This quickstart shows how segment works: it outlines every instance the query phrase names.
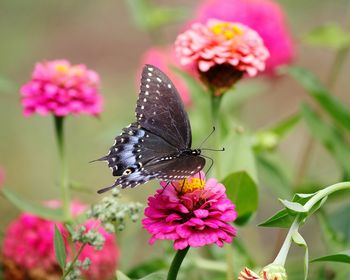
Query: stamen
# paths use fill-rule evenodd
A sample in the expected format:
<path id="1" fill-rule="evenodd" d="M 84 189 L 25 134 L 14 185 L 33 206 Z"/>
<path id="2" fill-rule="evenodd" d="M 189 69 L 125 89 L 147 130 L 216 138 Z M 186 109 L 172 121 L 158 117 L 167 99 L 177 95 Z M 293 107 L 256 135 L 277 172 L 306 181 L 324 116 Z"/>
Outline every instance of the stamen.
<path id="1" fill-rule="evenodd" d="M 186 193 L 192 192 L 196 190 L 200 190 L 204 189 L 205 183 L 205 181 L 198 178 L 191 177 L 183 180 L 178 181 L 178 185 L 180 188 L 181 192 Z"/>

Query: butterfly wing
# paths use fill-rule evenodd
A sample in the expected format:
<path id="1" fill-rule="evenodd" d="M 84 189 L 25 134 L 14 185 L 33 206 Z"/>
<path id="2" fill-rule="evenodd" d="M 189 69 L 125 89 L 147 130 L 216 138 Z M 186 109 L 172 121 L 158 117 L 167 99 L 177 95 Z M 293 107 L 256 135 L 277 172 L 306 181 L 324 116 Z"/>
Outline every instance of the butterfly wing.
<path id="1" fill-rule="evenodd" d="M 152 65 L 146 65 L 143 69 L 142 74 L 139 98 L 137 102 L 136 111 L 136 117 L 141 126 L 147 130 L 161 137 L 176 148 L 183 149 L 190 148 L 191 144 L 191 130 L 188 117 L 181 99 L 175 87 L 168 77 L 159 69 Z"/>
<path id="2" fill-rule="evenodd" d="M 145 166 L 145 170 L 152 174 L 157 174 L 156 179 L 167 180 L 177 180 L 186 178 L 197 173 L 202 170 L 205 165 L 205 160 L 202 156 L 194 155 L 184 154 L 186 155 L 180 155 L 175 157 L 169 156 L 154 160 L 150 162 Z"/>
<path id="3" fill-rule="evenodd" d="M 143 70 L 141 81 L 140 93 L 136 108 L 136 112 L 137 121 L 126 128 L 124 128 L 122 134 L 115 139 L 115 143 L 111 148 L 108 155 L 100 159 L 108 161 L 108 165 L 112 170 L 114 176 L 120 176 L 112 186 L 97 191 L 100 193 L 104 192 L 116 186 L 121 186 L 122 188 L 133 187 L 153 179 L 172 180 L 183 179 L 201 170 L 205 164 L 205 159 L 199 156 L 183 153 L 191 148 L 191 130 L 189 120 L 180 97 L 175 87 L 168 77 L 159 69 L 151 65 L 146 65 Z"/>
<path id="4" fill-rule="evenodd" d="M 198 172 L 203 168 L 205 164 L 205 160 L 203 157 L 190 155 L 181 155 L 183 156 L 175 157 L 167 156 L 151 160 L 142 167 L 135 170 L 133 173 L 119 177 L 112 186 L 100 190 L 97 192 L 102 193 L 108 190 L 117 186 L 121 186 L 121 188 L 125 188 L 129 187 L 132 188 L 138 185 L 143 184 L 150 180 L 154 179 L 167 180 L 178 180 L 186 178 Z"/>
<path id="5" fill-rule="evenodd" d="M 176 149 L 162 138 L 144 129 L 137 123 L 134 123 L 129 126 L 124 128 L 122 133 L 116 137 L 114 145 L 110 149 L 108 155 L 101 158 L 99 160 L 108 162 L 108 165 L 112 171 L 113 176 L 122 176 L 121 178 L 118 178 L 113 186 L 121 185 L 122 187 L 133 186 L 137 184 L 142 184 L 156 177 L 150 175 L 147 171 L 141 173 L 141 169 L 149 162 L 151 162 L 158 158 L 162 158 L 163 156 L 176 153 L 178 149 Z M 124 183 L 123 174 L 125 176 L 129 176 L 129 181 Z M 124 174 L 127 169 L 128 169 L 132 172 L 127 175 Z M 108 190 L 109 188 L 98 191 L 101 192 Z M 124 184 L 129 182 L 129 185 Z"/>

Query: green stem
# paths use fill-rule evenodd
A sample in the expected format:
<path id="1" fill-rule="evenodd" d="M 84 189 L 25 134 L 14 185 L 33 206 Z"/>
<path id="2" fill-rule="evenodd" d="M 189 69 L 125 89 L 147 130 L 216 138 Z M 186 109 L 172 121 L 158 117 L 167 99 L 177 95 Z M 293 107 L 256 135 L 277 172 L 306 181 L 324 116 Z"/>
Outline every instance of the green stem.
<path id="1" fill-rule="evenodd" d="M 233 258 L 233 253 L 231 244 L 225 244 L 226 256 L 226 263 L 227 267 L 226 274 L 226 278 L 227 280 L 231 280 L 234 279 L 234 275 Z"/>
<path id="2" fill-rule="evenodd" d="M 88 243 L 83 243 L 85 244 L 82 244 L 74 258 L 65 272 L 62 278 L 62 280 L 64 280 L 69 274 L 73 269 L 74 266 L 80 255 L 82 251 L 86 245 Z"/>
<path id="3" fill-rule="evenodd" d="M 278 254 L 273 263 L 284 266 L 289 250 L 292 241 L 292 237 L 295 231 L 298 231 L 299 228 L 304 219 L 298 214 L 294 220 L 290 228 L 283 244 Z M 341 190 L 350 189 L 350 182 L 342 182 L 330 186 L 323 189 L 319 191 L 313 196 L 305 203 L 304 208 L 308 211 L 321 200 L 325 197 L 337 191 Z"/>
<path id="4" fill-rule="evenodd" d="M 300 216 L 298 215 L 293 222 L 288 232 L 284 242 L 278 254 L 273 262 L 273 264 L 281 265 L 284 266 L 291 244 L 292 240 L 292 236 L 295 231 L 297 231 L 300 225 Z"/>
<path id="5" fill-rule="evenodd" d="M 212 122 L 216 129 L 216 132 L 214 136 L 214 147 L 218 147 L 220 143 L 221 130 L 219 120 L 220 104 L 221 106 L 222 95 L 217 96 L 213 90 L 212 89 L 210 93 L 211 95 L 211 106 Z M 221 175 L 220 168 L 220 159 L 219 161 L 216 157 L 215 164 L 215 175 L 219 180 Z"/>
<path id="6" fill-rule="evenodd" d="M 350 182 L 340 182 L 342 183 L 337 183 L 330 186 L 319 191 L 313 196 L 310 199 L 310 200 L 305 203 L 304 208 L 308 211 L 319 201 L 323 199 L 325 197 L 333 193 L 334 192 L 345 189 L 350 189 Z"/>
<path id="7" fill-rule="evenodd" d="M 215 91 L 211 91 L 211 106 L 212 120 L 214 125 L 217 125 L 219 114 L 220 107 L 222 98 L 222 95 L 216 96 L 214 92 Z"/>
<path id="8" fill-rule="evenodd" d="M 59 117 L 55 116 L 54 118 L 55 126 L 55 130 L 58 148 L 61 175 L 60 176 L 60 184 L 62 195 L 63 209 L 64 221 L 71 221 L 70 206 L 70 200 L 71 200 L 69 187 L 68 170 L 67 162 L 66 157 L 65 151 L 64 132 L 64 117 Z"/>
<path id="9" fill-rule="evenodd" d="M 182 250 L 178 250 L 172 262 L 168 273 L 167 280 L 176 280 L 179 269 L 190 247 L 189 246 Z"/>

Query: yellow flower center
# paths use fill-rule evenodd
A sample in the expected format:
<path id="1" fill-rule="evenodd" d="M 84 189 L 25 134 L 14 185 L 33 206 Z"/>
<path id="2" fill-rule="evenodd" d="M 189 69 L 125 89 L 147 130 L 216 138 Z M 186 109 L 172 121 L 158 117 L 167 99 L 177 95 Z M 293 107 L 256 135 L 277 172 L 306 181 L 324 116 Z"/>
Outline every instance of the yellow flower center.
<path id="1" fill-rule="evenodd" d="M 63 64 L 57 64 L 55 67 L 56 71 L 62 74 L 67 74 L 69 71 L 69 67 L 67 65 Z"/>
<path id="2" fill-rule="evenodd" d="M 220 22 L 210 27 L 211 31 L 216 35 L 222 35 L 226 40 L 230 40 L 231 39 L 237 35 L 241 35 L 243 32 L 243 30 L 236 24 L 229 22 Z"/>
<path id="3" fill-rule="evenodd" d="M 205 189 L 204 188 L 205 184 L 204 180 L 202 180 L 198 178 L 186 178 L 186 179 L 178 181 L 179 185 L 178 185 L 181 191 L 181 192 L 186 193 L 192 192 L 198 189 L 199 190 Z"/>

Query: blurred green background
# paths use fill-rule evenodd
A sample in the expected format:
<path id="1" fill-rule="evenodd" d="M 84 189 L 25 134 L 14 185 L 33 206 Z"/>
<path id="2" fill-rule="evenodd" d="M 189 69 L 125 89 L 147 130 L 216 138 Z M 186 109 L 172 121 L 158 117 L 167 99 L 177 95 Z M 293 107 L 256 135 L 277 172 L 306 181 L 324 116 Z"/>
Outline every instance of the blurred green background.
<path id="1" fill-rule="evenodd" d="M 104 163 L 88 164 L 89 161 L 104 155 L 121 129 L 134 120 L 134 111 L 138 90 L 137 74 L 140 68 L 140 60 L 143 52 L 152 46 L 152 37 L 138 29 L 133 21 L 126 1 L 102 1 L 80 0 L 69 1 L 25 0 L 0 0 L 0 164 L 6 171 L 5 186 L 29 200 L 37 202 L 59 197 L 58 178 L 58 162 L 52 117 L 35 116 L 24 118 L 21 111 L 19 87 L 28 80 L 36 61 L 66 58 L 75 64 L 83 63 L 100 74 L 102 92 L 105 102 L 104 110 L 99 119 L 85 116 L 69 117 L 67 122 L 66 139 L 71 178 L 89 188 L 90 193 L 74 192 L 74 198 L 91 203 L 101 199 L 96 190 L 113 182 L 113 178 Z M 294 36 L 297 52 L 296 64 L 309 68 L 324 81 L 335 54 L 327 49 L 309 47 L 301 43 L 304 33 L 327 21 L 346 23 L 348 1 L 318 0 L 281 0 L 280 3 L 286 11 L 290 28 Z M 259 78 L 242 83 L 254 83 L 262 93 L 252 98 L 238 109 L 240 118 L 250 129 L 257 130 L 296 111 L 301 101 L 307 98 L 303 90 L 293 79 L 283 77 L 267 84 Z M 238 236 L 246 241 L 248 249 L 252 251 L 257 262 L 264 265 L 274 259 L 278 229 L 257 228 L 257 224 L 281 208 L 275 195 L 262 185 L 260 189 L 260 207 L 257 215 L 245 228 L 238 228 Z M 126 271 L 134 265 L 155 256 L 162 257 L 163 245 L 158 243 L 152 247 L 147 246 L 148 233 L 137 224 L 128 224 L 126 230 L 119 235 L 119 242 L 122 252 L 119 268 Z M 339 175 L 334 162 L 319 144 L 313 155 L 309 177 L 325 183 L 335 183 Z M 308 132 L 300 124 L 280 147 L 284 164 L 294 170 L 300 163 L 300 154 Z M 311 218 L 301 232 L 310 246 L 311 257 L 322 255 L 324 248 L 319 233 L 314 231 L 315 220 Z M 154 194 L 157 183 L 150 183 L 134 189 L 123 190 L 124 198 L 145 203 L 148 196 Z M 350 65 L 347 60 L 333 93 L 350 102 L 348 91 L 350 87 L 349 73 Z M 9 222 L 19 214 L 18 210 L 0 196 L 0 232 L 4 231 Z M 187 7 L 189 19 L 193 9 L 200 1 L 165 1 L 154 1 L 160 5 Z M 162 29 L 162 35 L 169 43 L 173 43 L 182 25 L 173 24 Z M 298 263 L 304 252 L 293 245 L 291 261 Z"/>

